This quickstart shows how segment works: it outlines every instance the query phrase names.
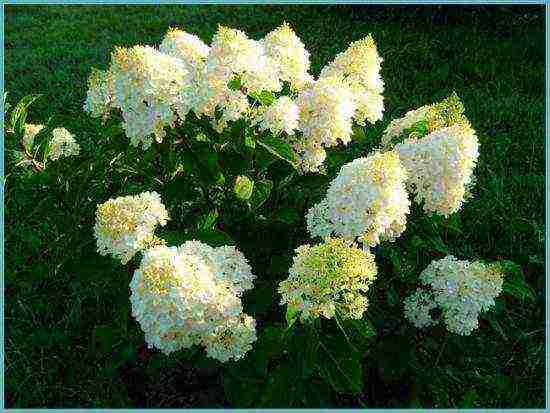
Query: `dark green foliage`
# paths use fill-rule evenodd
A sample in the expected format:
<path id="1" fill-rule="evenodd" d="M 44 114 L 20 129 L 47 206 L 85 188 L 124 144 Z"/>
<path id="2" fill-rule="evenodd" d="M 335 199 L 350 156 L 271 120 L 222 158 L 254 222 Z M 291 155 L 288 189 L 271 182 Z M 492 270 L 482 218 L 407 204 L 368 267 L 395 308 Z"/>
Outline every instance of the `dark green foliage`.
<path id="1" fill-rule="evenodd" d="M 5 10 L 5 78 L 11 114 L 20 100 L 31 93 L 43 95 L 30 106 L 26 121 L 70 129 L 81 146 L 81 156 L 53 163 L 40 173 L 15 166 L 22 117 L 16 115 L 14 132 L 5 135 L 5 249 L 6 407 L 352 407 L 541 408 L 544 404 L 544 33 L 543 7 L 447 6 L 177 6 L 7 6 Z M 300 176 L 293 171 L 291 152 L 281 140 L 245 132 L 238 122 L 219 137 L 190 114 L 184 128 L 169 134 L 165 142 L 146 151 L 130 147 L 118 120 L 91 119 L 82 109 L 91 67 L 106 68 L 114 45 L 158 44 L 169 25 L 176 25 L 210 42 L 218 23 L 242 29 L 257 39 L 287 20 L 310 50 L 314 75 L 350 42 L 372 32 L 382 58 L 385 104 L 384 120 L 371 127 L 356 127 L 351 145 L 329 151 L 325 175 Z M 276 287 L 287 275 L 295 247 L 311 241 L 305 228 L 305 212 L 323 196 L 329 183 L 344 163 L 375 150 L 389 121 L 411 109 L 448 97 L 455 90 L 481 143 L 473 197 L 459 213 L 447 218 L 427 216 L 414 204 L 405 233 L 396 242 L 375 248 L 379 275 L 370 291 L 368 316 L 359 321 L 324 320 L 314 329 L 297 321 L 289 329 Z M 125 266 L 96 253 L 93 229 L 96 205 L 116 196 L 146 191 L 159 191 L 172 219 L 157 234 L 173 246 L 193 237 L 214 245 L 235 244 L 246 255 L 258 277 L 254 289 L 244 295 L 245 311 L 258 320 L 258 341 L 245 359 L 221 366 L 196 348 L 167 357 L 145 347 L 143 334 L 130 313 L 128 285 L 140 257 Z M 419 274 L 430 262 L 449 253 L 464 259 L 502 261 L 507 274 L 504 290 L 491 311 L 481 315 L 479 330 L 467 337 L 453 336 L 440 327 L 418 331 L 403 318 L 402 301 L 416 288 Z M 238 200 L 232 190 L 236 175 L 246 175 L 255 182 L 249 201 Z M 254 99 L 265 102 L 275 97 L 261 94 Z M 422 136 L 425 124 L 414 126 Z"/>

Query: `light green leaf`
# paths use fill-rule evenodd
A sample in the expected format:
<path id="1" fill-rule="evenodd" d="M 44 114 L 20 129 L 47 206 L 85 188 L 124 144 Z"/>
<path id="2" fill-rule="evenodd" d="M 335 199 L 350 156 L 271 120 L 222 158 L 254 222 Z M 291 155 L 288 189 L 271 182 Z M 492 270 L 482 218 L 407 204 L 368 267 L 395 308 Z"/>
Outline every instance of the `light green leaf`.
<path id="1" fill-rule="evenodd" d="M 289 163 L 294 166 L 296 165 L 296 159 L 295 154 L 291 146 L 287 143 L 278 138 L 270 136 L 261 139 L 256 142 L 269 152 L 279 158 Z"/>

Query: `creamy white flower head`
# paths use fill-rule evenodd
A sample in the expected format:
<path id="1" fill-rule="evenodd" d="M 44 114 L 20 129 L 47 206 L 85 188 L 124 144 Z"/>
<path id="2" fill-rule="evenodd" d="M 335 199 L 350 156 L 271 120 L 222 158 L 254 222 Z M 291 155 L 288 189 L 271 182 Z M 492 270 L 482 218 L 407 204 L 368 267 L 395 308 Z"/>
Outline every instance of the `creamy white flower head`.
<path id="1" fill-rule="evenodd" d="M 61 158 L 71 156 L 75 156 L 79 154 L 80 148 L 74 137 L 67 129 L 63 128 L 55 128 L 52 132 L 53 137 L 50 143 L 50 148 L 48 156 L 51 160 L 57 160 Z"/>
<path id="2" fill-rule="evenodd" d="M 461 335 L 468 335 L 478 326 L 478 316 L 480 312 L 489 310 L 495 303 L 494 299 L 501 293 L 503 281 L 503 274 L 498 264 L 485 264 L 478 261 L 474 262 L 461 261 L 452 256 L 448 256 L 442 259 L 432 261 L 428 267 L 421 273 L 420 278 L 423 284 L 430 287 L 430 293 L 424 292 L 415 294 L 407 301 L 409 308 L 407 317 L 418 326 L 422 311 L 437 307 L 442 310 L 442 318 L 448 330 Z M 423 300 L 420 306 L 418 296 Z M 414 310 L 414 305 L 420 307 Z"/>
<path id="3" fill-rule="evenodd" d="M 313 246 L 303 245 L 297 248 L 293 264 L 289 271 L 289 277 L 280 283 L 279 292 L 282 296 L 281 305 L 286 304 L 291 312 L 299 312 L 302 320 L 321 317 L 332 318 L 338 312 L 346 318 L 353 318 L 360 319 L 367 308 L 368 302 L 366 295 L 370 285 L 376 276 L 377 270 L 373 255 L 368 251 L 364 251 L 340 239 L 334 238 L 327 238 L 325 243 Z"/>
<path id="4" fill-rule="evenodd" d="M 474 130 L 468 124 L 455 124 L 455 125 L 438 130 L 420 139 L 409 138 L 402 143 L 396 145 L 394 149 L 408 173 L 407 185 L 416 196 L 415 201 L 423 203 L 424 210 L 429 213 L 435 212 L 447 216 L 458 211 L 462 206 L 468 186 L 472 183 L 473 173 L 479 154 L 478 140 Z"/>
<path id="5" fill-rule="evenodd" d="M 162 246 L 146 250 L 141 265 L 136 271 L 130 285 L 131 289 L 132 314 L 136 318 L 145 334 L 145 338 L 149 346 L 159 348 L 162 352 L 167 353 L 201 343 L 204 337 L 216 333 L 216 328 L 241 315 L 242 307 L 240 300 L 226 284 L 217 281 L 210 266 L 201 257 L 179 248 Z"/>
<path id="6" fill-rule="evenodd" d="M 207 62 L 207 70 L 209 85 L 216 92 L 220 92 L 235 75 L 239 75 L 243 86 L 248 92 L 271 91 L 279 91 L 282 86 L 279 81 L 275 65 L 271 58 L 267 56 L 263 45 L 259 42 L 248 38 L 245 33 L 239 30 L 219 26 L 213 40 Z"/>
<path id="7" fill-rule="evenodd" d="M 167 32 L 159 48 L 162 53 L 181 59 L 186 63 L 188 70 L 193 70 L 198 66 L 203 65 L 209 53 L 210 48 L 196 35 L 188 33 L 177 28 L 170 28 Z"/>
<path id="8" fill-rule="evenodd" d="M 112 55 L 110 71 L 112 84 L 112 106 L 121 110 L 125 122 L 123 126 L 133 145 L 143 144 L 144 148 L 148 148 L 152 141 L 151 135 L 155 135 L 156 141 L 161 142 L 165 134 L 163 128 L 173 122 L 174 116 L 172 105 L 176 104 L 184 91 L 192 88 L 193 76 L 186 67 L 186 63 L 180 59 L 160 52 L 150 46 L 135 46 L 131 48 L 117 48 Z"/>
<path id="9" fill-rule="evenodd" d="M 320 79 L 299 94 L 295 102 L 300 109 L 299 122 L 299 128 L 307 142 L 328 147 L 337 146 L 340 140 L 345 146 L 350 142 L 352 131 L 352 118 L 356 109 L 356 104 L 352 90 L 340 76 L 334 76 Z M 303 146 L 310 146 L 308 143 Z"/>
<path id="10" fill-rule="evenodd" d="M 165 225 L 168 219 L 168 215 L 159 194 L 155 192 L 145 192 L 136 196 L 128 196 L 111 199 L 98 206 L 96 213 L 96 222 L 94 228 L 98 252 L 102 255 L 111 255 L 125 264 L 139 251 L 145 249 L 154 241 L 154 231 L 157 225 Z"/>
<path id="11" fill-rule="evenodd" d="M 368 36 L 356 42 L 352 42 L 348 48 L 343 52 L 337 55 L 333 61 L 322 69 L 320 78 L 334 76 L 342 76 L 350 86 L 353 91 L 357 108 L 354 118 L 360 124 L 364 124 L 365 119 L 372 123 L 381 119 L 384 110 L 382 93 L 384 90 L 384 84 L 380 75 L 381 64 L 383 60 L 379 55 L 372 36 Z"/>
<path id="12" fill-rule="evenodd" d="M 410 203 L 405 187 L 405 183 L 407 175 L 396 154 L 392 152 L 386 153 L 374 153 L 365 158 L 358 158 L 342 167 L 337 177 L 331 182 L 325 199 L 319 204 L 310 209 L 306 217 L 308 229 L 311 235 L 322 237 L 333 235 L 339 236 L 351 241 L 356 238 L 360 241 L 370 246 L 376 246 L 381 239 L 394 240 L 406 229 L 406 217 L 409 212 Z"/>
<path id="13" fill-rule="evenodd" d="M 259 127 L 261 131 L 269 130 L 273 135 L 277 136 L 284 132 L 288 135 L 294 135 L 294 131 L 298 129 L 299 107 L 287 96 L 281 96 L 271 105 L 263 109 L 259 117 Z"/>
<path id="14" fill-rule="evenodd" d="M 44 125 L 40 124 L 30 124 L 28 123 L 24 125 L 24 132 L 22 140 L 23 145 L 25 149 L 30 150 L 34 144 L 34 138 L 44 129 Z"/>
<path id="15" fill-rule="evenodd" d="M 93 68 L 88 79 L 88 89 L 86 99 L 84 105 L 84 111 L 88 112 L 93 117 L 98 117 L 100 116 L 107 117 L 110 111 L 112 96 L 111 90 L 112 86 L 112 80 L 109 72 Z"/>
<path id="16" fill-rule="evenodd" d="M 405 317 L 418 328 L 422 328 L 438 324 L 437 321 L 432 318 L 430 312 L 438 307 L 432 292 L 423 290 L 418 290 L 404 300 L 404 305 Z"/>
<path id="17" fill-rule="evenodd" d="M 136 271 L 130 285 L 131 289 L 132 314 L 136 318 L 145 334 L 145 339 L 149 346 L 157 348 L 166 354 L 198 344 L 205 346 L 209 356 L 224 362 L 229 360 L 242 358 L 256 339 L 255 330 L 255 321 L 250 317 L 242 313 L 242 304 L 239 296 L 242 291 L 251 287 L 252 276 L 243 256 L 232 247 L 214 248 L 198 241 L 189 241 L 177 248 L 162 246 L 146 250 L 141 265 Z"/>
<path id="18" fill-rule="evenodd" d="M 272 58 L 277 66 L 278 74 L 281 80 L 289 82 L 294 89 L 300 90 L 307 86 L 313 82 L 313 78 L 309 73 L 310 64 L 309 53 L 302 42 L 289 25 L 285 22 L 281 26 L 267 34 L 261 42 L 265 48 L 267 55 Z"/>
<path id="19" fill-rule="evenodd" d="M 439 103 L 424 106 L 416 110 L 408 112 L 403 118 L 393 121 L 385 131 L 382 141 L 383 148 L 387 150 L 392 148 L 399 156 L 408 173 L 407 189 L 416 194 L 415 201 L 424 202 L 424 210 L 429 213 L 435 212 L 446 216 L 458 211 L 461 207 L 473 183 L 473 172 L 479 153 L 478 139 L 474 130 L 464 115 L 464 107 L 457 95 L 453 94 Z"/>
<path id="20" fill-rule="evenodd" d="M 179 250 L 200 256 L 208 264 L 217 280 L 229 283 L 232 287 L 236 295 L 240 296 L 244 291 L 252 288 L 255 275 L 251 273 L 251 268 L 243 254 L 233 246 L 222 246 L 215 248 L 199 241 L 188 241 L 181 246 Z"/>
<path id="21" fill-rule="evenodd" d="M 198 108 L 206 97 L 202 97 L 202 90 L 206 87 L 205 83 L 206 75 L 206 62 L 210 49 L 200 38 L 193 34 L 188 33 L 176 28 L 170 28 L 166 34 L 159 48 L 161 52 L 181 60 L 189 74 L 189 81 L 185 83 L 183 88 L 174 96 L 171 102 L 180 119 L 184 120 L 188 112 Z"/>

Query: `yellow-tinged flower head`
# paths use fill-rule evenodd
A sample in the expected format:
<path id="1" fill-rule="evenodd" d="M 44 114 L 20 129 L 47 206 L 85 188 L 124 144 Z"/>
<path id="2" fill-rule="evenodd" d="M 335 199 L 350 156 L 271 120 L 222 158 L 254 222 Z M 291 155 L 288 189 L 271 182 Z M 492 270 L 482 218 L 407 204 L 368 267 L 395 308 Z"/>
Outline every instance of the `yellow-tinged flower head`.
<path id="1" fill-rule="evenodd" d="M 423 106 L 408 112 L 401 118 L 392 120 L 384 132 L 382 139 L 382 146 L 386 149 L 390 149 L 396 144 L 393 141 L 416 124 L 422 122 L 427 135 L 438 130 L 458 124 L 464 125 L 465 127 L 469 126 L 469 122 L 464 114 L 464 107 L 456 93 L 452 93 L 450 96 L 439 102 Z M 416 131 L 412 131 L 412 135 L 404 136 L 404 139 L 411 138 L 417 139 Z"/>
<path id="2" fill-rule="evenodd" d="M 265 48 L 267 55 L 272 58 L 277 66 L 278 74 L 281 80 L 289 82 L 294 89 L 301 90 L 313 82 L 313 78 L 309 73 L 310 64 L 309 53 L 302 42 L 293 30 L 288 23 L 284 22 L 281 26 L 268 33 L 261 42 Z"/>
<path id="3" fill-rule="evenodd" d="M 348 48 L 343 52 L 339 53 L 333 61 L 322 69 L 320 77 L 340 76 L 344 78 L 351 88 L 355 99 L 357 108 L 354 117 L 359 124 L 363 124 L 366 118 L 371 124 L 382 118 L 384 108 L 382 94 L 384 90 L 384 83 L 380 75 L 381 64 L 383 60 L 379 55 L 374 41 L 371 35 L 369 35 L 358 41 L 352 42 Z"/>
<path id="4" fill-rule="evenodd" d="M 116 48 L 112 55 L 110 70 L 110 74 L 112 85 L 112 107 L 120 109 L 124 120 L 123 126 L 127 135 L 131 140 L 132 145 L 137 146 L 142 144 L 145 149 L 151 145 L 153 136 L 160 143 L 165 135 L 164 127 L 173 123 L 175 119 L 173 106 L 177 104 L 181 94 L 192 87 L 193 75 L 187 68 L 186 63 L 181 59 L 162 53 L 151 46 L 135 46 L 130 48 Z"/>
<path id="5" fill-rule="evenodd" d="M 281 305 L 287 304 L 290 309 L 299 313 L 303 320 L 320 317 L 332 318 L 337 311 L 347 318 L 361 318 L 368 304 L 365 295 L 370 285 L 376 276 L 377 270 L 373 255 L 369 252 L 350 245 L 345 240 L 334 238 L 327 238 L 325 243 L 313 246 L 303 245 L 297 248 L 293 264 L 289 271 L 289 278 L 279 284 L 279 291 L 282 296 Z"/>
<path id="6" fill-rule="evenodd" d="M 405 230 L 406 224 L 406 217 L 409 212 L 410 203 L 405 186 L 407 174 L 396 153 L 373 153 L 365 158 L 358 158 L 342 167 L 337 177 L 331 182 L 325 199 L 310 209 L 306 217 L 308 229 L 311 235 L 323 237 L 333 235 L 342 237 L 349 241 L 357 239 L 370 246 L 375 246 L 383 239 L 393 240 Z"/>
<path id="7" fill-rule="evenodd" d="M 157 192 L 145 192 L 136 196 L 128 196 L 111 199 L 98 206 L 96 213 L 96 221 L 94 229 L 98 252 L 102 255 L 112 255 L 124 264 L 128 262 L 137 252 L 149 247 L 151 242 L 155 242 L 154 231 L 157 225 L 165 225 L 168 219 L 168 214 Z"/>

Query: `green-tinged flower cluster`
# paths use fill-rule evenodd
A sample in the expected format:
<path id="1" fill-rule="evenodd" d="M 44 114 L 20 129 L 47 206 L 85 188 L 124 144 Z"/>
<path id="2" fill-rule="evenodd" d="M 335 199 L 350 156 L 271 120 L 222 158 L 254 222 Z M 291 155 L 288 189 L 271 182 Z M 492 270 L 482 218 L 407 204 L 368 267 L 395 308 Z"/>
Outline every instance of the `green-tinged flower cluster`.
<path id="1" fill-rule="evenodd" d="M 468 335 L 478 327 L 478 313 L 487 310 L 495 304 L 494 299 L 501 293 L 503 281 L 503 273 L 498 264 L 486 264 L 478 261 L 472 262 L 458 260 L 452 256 L 448 256 L 442 259 L 434 261 L 424 270 L 420 276 L 422 283 L 430 289 L 426 290 L 419 290 L 405 300 L 405 315 L 413 324 L 419 328 L 436 324 L 438 321 L 433 319 L 429 313 L 434 307 L 442 310 L 442 319 L 449 331 L 461 335 Z"/>
<path id="2" fill-rule="evenodd" d="M 279 290 L 282 296 L 281 305 L 288 304 L 288 311 L 300 313 L 301 320 L 317 318 L 321 316 L 328 318 L 334 317 L 337 312 L 346 318 L 361 318 L 368 305 L 366 294 L 377 273 L 377 269 L 373 255 L 369 252 L 350 245 L 342 239 L 328 238 L 325 243 L 313 246 L 303 245 L 297 248 L 293 264 L 289 271 L 289 277 L 280 283 Z"/>
<path id="3" fill-rule="evenodd" d="M 458 211 L 469 194 L 469 189 L 473 182 L 473 173 L 479 154 L 479 146 L 476 133 L 464 115 L 464 108 L 457 95 L 453 94 L 448 98 L 438 103 L 426 106 L 407 113 L 403 118 L 393 121 L 386 130 L 382 140 L 383 147 L 392 148 L 398 155 L 408 174 L 407 184 L 409 191 L 415 195 L 415 201 L 423 203 L 424 210 L 428 213 L 434 212 L 447 216 Z M 405 135 L 402 142 L 394 144 L 391 139 Z"/>

